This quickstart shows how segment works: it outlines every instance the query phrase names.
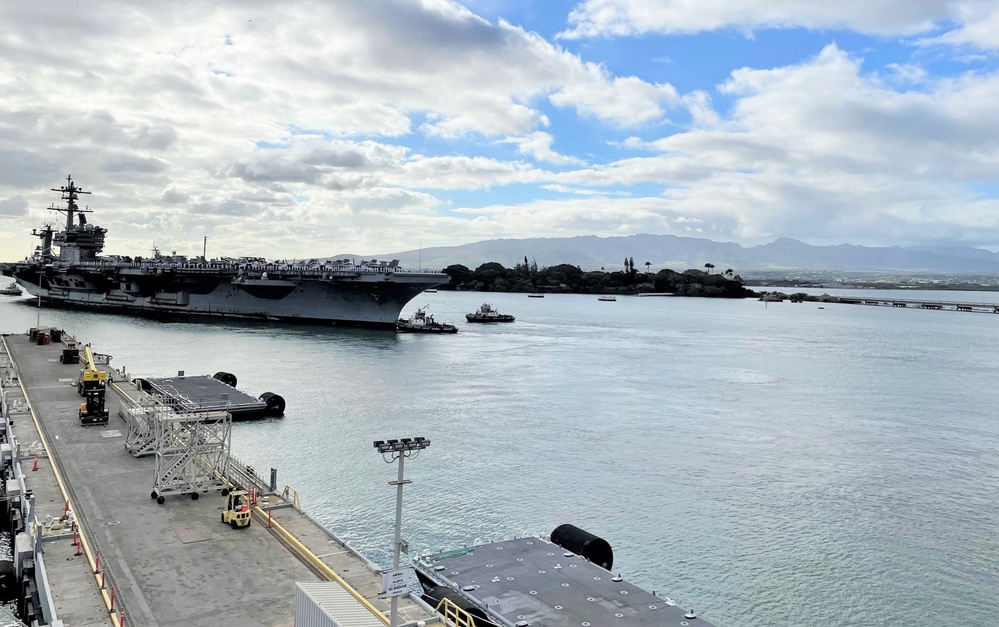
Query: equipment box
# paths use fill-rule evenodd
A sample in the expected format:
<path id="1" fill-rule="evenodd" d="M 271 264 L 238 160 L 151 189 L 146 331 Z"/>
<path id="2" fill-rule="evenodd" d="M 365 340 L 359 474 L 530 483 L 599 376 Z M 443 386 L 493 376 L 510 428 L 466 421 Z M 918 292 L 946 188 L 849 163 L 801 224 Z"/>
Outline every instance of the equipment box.
<path id="1" fill-rule="evenodd" d="M 76 364 L 80 363 L 79 349 L 75 348 L 64 348 L 60 357 L 60 362 L 64 364 Z"/>

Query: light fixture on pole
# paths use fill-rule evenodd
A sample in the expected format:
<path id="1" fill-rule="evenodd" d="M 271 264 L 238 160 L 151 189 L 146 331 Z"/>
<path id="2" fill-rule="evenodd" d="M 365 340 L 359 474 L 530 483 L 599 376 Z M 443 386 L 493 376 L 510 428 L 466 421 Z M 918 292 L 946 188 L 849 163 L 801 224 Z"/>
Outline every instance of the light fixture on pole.
<path id="1" fill-rule="evenodd" d="M 38 296 L 37 302 L 36 315 L 36 329 L 40 328 L 40 317 L 42 297 L 41 295 L 42 285 L 43 269 L 42 264 L 39 264 Z"/>
<path id="2" fill-rule="evenodd" d="M 401 543 L 402 497 L 403 486 L 411 481 L 404 479 L 404 460 L 409 457 L 416 457 L 420 451 L 430 446 L 430 440 L 422 437 L 407 438 L 373 441 L 374 448 L 381 454 L 386 463 L 391 463 L 398 460 L 398 479 L 388 483 L 397 487 L 394 540 L 394 552 L 393 571 L 398 571 L 400 564 Z M 391 594 L 390 627 L 398 627 L 398 594 L 391 591 L 385 591 Z"/>

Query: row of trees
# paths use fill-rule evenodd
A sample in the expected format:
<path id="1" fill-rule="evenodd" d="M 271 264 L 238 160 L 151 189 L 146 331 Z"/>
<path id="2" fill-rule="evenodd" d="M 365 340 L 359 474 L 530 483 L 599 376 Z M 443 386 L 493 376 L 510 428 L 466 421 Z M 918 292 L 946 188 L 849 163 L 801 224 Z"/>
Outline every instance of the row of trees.
<path id="1" fill-rule="evenodd" d="M 638 273 L 633 258 L 626 258 L 624 271 L 584 271 L 577 266 L 565 264 L 539 268 L 536 262 L 531 262 L 525 257 L 523 264 L 517 263 L 511 270 L 496 262 L 485 263 L 473 270 L 461 264 L 451 265 L 443 270 L 451 279 L 442 289 L 475 291 L 604 294 L 633 294 L 643 292 L 666 292 L 684 296 L 695 296 L 740 298 L 757 296 L 754 292 L 745 288 L 740 277 L 730 269 L 715 275 L 695 268 L 681 272 L 664 269 L 653 274 L 650 270 L 651 262 L 645 262 L 646 273 Z"/>

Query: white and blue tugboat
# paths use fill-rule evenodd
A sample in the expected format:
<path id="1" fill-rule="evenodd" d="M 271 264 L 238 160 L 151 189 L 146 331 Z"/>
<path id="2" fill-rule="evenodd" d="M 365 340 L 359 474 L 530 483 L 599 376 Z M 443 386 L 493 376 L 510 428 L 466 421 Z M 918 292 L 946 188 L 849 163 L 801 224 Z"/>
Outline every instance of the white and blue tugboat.
<path id="1" fill-rule="evenodd" d="M 418 309 L 409 319 L 399 318 L 396 323 L 396 331 L 402 333 L 421 333 L 442 334 L 457 333 L 457 327 L 451 324 L 439 322 L 434 319 L 433 315 L 428 315 L 425 310 L 427 308 L 423 307 Z"/>
<path id="2" fill-rule="evenodd" d="M 466 315 L 467 322 L 474 323 L 505 322 L 515 322 L 515 316 L 507 314 L 502 314 L 495 309 L 490 304 L 484 303 L 477 311 Z"/>

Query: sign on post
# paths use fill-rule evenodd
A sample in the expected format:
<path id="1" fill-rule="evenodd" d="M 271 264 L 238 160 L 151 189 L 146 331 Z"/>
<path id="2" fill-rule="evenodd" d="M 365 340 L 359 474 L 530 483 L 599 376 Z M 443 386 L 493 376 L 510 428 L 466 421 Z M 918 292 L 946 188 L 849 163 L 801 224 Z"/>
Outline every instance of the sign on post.
<path id="1" fill-rule="evenodd" d="M 388 597 L 402 596 L 408 593 L 409 589 L 409 583 L 411 568 L 400 568 L 383 573 L 383 594 Z"/>

